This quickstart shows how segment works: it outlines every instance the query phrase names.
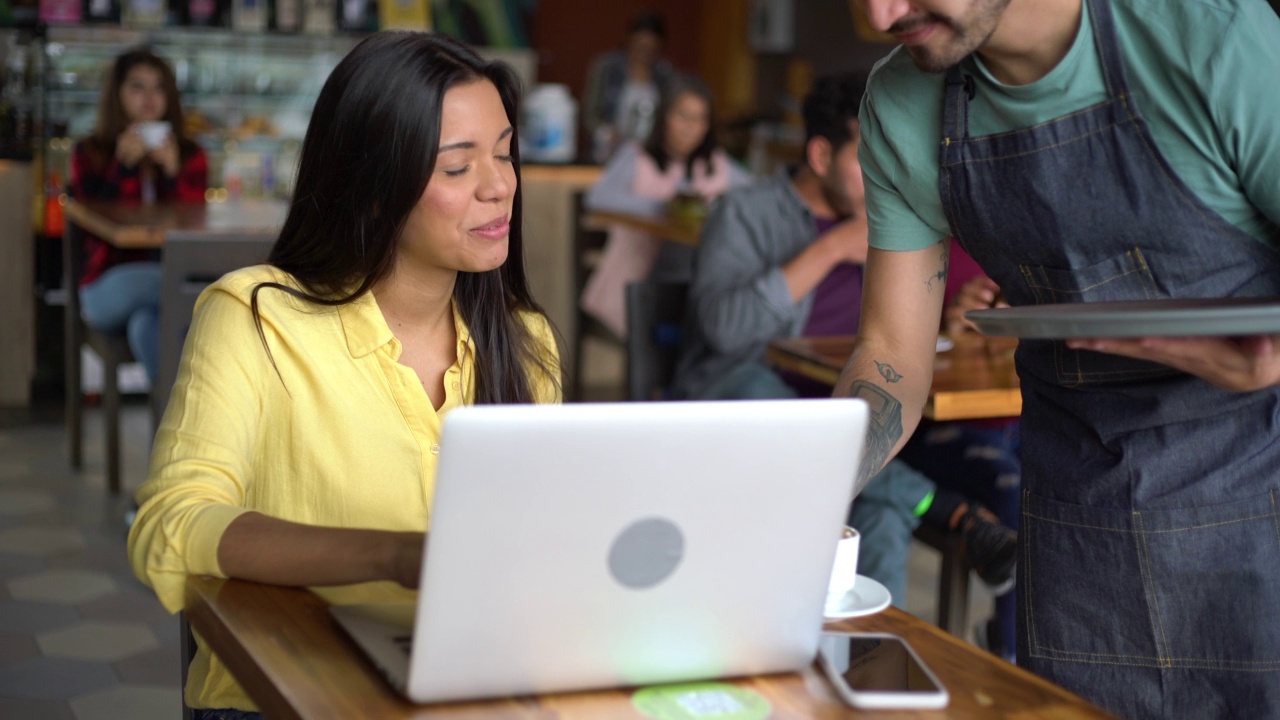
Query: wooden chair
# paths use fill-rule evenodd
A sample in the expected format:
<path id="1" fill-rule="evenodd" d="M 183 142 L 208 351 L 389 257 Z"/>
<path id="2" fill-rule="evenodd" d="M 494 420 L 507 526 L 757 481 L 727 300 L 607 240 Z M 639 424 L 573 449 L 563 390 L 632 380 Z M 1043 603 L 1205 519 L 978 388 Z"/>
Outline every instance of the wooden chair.
<path id="1" fill-rule="evenodd" d="M 64 328 L 65 376 L 65 421 L 69 442 L 69 456 L 72 467 L 78 470 L 83 466 L 83 398 L 81 348 L 86 344 L 101 358 L 103 365 L 103 381 L 102 404 L 105 427 L 105 468 L 109 492 L 118 495 L 121 489 L 120 416 L 121 396 L 118 380 L 119 367 L 134 360 L 125 334 L 104 333 L 89 326 L 83 321 L 78 290 L 84 270 L 83 235 L 78 226 L 68 220 L 64 226 L 62 245 L 63 257 L 63 283 L 66 293 Z"/>
<path id="2" fill-rule="evenodd" d="M 583 358 L 587 339 L 592 338 L 614 345 L 622 345 L 622 340 L 606 326 L 581 308 L 579 301 L 588 279 L 597 265 L 602 254 L 607 237 L 607 230 L 600 228 L 587 227 L 582 221 L 585 216 L 584 191 L 575 191 L 572 200 L 573 244 L 573 300 L 575 307 L 575 318 L 572 339 L 572 357 L 568 368 L 570 375 L 568 399 L 572 401 L 583 400 L 584 382 Z"/>
<path id="3" fill-rule="evenodd" d="M 629 284 L 626 289 L 626 316 L 627 320 L 626 359 L 627 399 L 633 401 L 668 400 L 670 384 L 674 377 L 680 353 L 684 318 L 689 286 L 685 283 L 638 282 Z"/>
<path id="4" fill-rule="evenodd" d="M 229 235 L 174 231 L 166 236 L 161 292 L 160 341 L 158 369 L 151 396 L 153 414 L 158 420 L 167 404 L 176 376 L 184 342 L 197 298 L 206 287 L 228 272 L 265 262 L 277 234 L 272 232 Z"/>
<path id="5" fill-rule="evenodd" d="M 964 551 L 961 535 L 957 532 L 949 532 L 935 526 L 922 523 L 913 533 L 913 537 L 941 554 L 942 563 L 938 579 L 937 626 L 960 638 L 966 638 L 969 601 L 970 575 L 971 566 Z"/>

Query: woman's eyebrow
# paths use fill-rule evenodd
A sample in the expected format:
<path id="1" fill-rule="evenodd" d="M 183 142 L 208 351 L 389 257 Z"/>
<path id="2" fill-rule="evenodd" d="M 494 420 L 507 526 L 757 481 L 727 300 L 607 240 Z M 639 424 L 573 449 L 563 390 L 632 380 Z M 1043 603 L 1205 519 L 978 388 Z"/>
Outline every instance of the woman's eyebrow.
<path id="1" fill-rule="evenodd" d="M 465 149 L 474 149 L 478 145 L 473 141 L 468 140 L 440 146 L 436 153 L 441 153 L 454 150 Z M 511 135 L 514 131 L 512 126 L 508 126 L 498 137 L 498 142 Z"/>

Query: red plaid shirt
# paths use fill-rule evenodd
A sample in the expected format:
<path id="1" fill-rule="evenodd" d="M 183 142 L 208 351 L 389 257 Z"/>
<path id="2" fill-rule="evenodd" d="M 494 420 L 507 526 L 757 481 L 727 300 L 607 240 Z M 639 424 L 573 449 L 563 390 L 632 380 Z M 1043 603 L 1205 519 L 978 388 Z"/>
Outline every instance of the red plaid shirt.
<path id="1" fill-rule="evenodd" d="M 83 140 L 74 147 L 70 173 L 72 198 L 142 202 L 142 180 L 141 167 L 126 168 L 113 156 L 103 170 L 96 169 L 86 144 Z M 197 146 L 195 152 L 185 159 L 176 178 L 169 178 L 157 169 L 155 187 L 157 201 L 203 202 L 207 186 L 208 163 L 204 151 Z M 110 268 L 121 264 L 155 259 L 151 250 L 122 250 L 85 231 L 83 235 L 84 269 L 80 285 L 89 285 Z"/>

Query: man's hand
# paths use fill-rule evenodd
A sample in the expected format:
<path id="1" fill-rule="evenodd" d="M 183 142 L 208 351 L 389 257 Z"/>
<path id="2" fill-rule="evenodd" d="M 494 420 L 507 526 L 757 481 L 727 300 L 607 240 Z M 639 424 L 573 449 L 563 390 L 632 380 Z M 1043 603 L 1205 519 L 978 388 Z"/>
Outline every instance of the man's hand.
<path id="1" fill-rule="evenodd" d="M 1280 335 L 1261 335 L 1235 338 L 1220 338 L 1216 337 L 1073 339 L 1067 341 L 1068 347 L 1110 353 L 1164 364 L 1196 376 L 1226 390 L 1244 392 L 1257 390 L 1280 384 Z"/>
<path id="2" fill-rule="evenodd" d="M 968 332 L 979 332 L 978 328 L 963 315 L 966 311 L 996 307 L 1008 307 L 1000 292 L 999 286 L 990 278 L 980 275 L 966 282 L 944 310 L 945 329 L 948 335 L 955 336 Z"/>
<path id="3" fill-rule="evenodd" d="M 865 264 L 868 251 L 868 226 L 865 216 L 849 218 L 837 224 L 820 237 L 820 241 L 826 245 L 832 254 L 835 264 L 843 263 Z"/>

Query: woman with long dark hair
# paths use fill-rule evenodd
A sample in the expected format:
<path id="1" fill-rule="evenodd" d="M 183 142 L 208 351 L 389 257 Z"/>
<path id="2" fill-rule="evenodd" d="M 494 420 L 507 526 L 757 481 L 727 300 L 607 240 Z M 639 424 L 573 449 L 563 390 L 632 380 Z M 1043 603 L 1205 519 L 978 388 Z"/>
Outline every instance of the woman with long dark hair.
<path id="1" fill-rule="evenodd" d="M 184 135 L 182 110 L 174 74 L 166 61 L 145 48 L 126 51 L 116 58 L 107 74 L 100 100 L 94 133 L 77 143 L 72 154 L 70 178 L 73 199 L 147 202 L 162 201 L 203 202 L 207 184 L 207 157 L 200 147 Z M 155 379 L 158 354 L 158 315 L 161 269 L 153 251 L 118 249 L 90 233 L 83 233 L 84 270 L 80 286 L 82 315 L 89 326 L 106 332 L 127 334 L 131 350 L 151 379 Z"/>
<path id="2" fill-rule="evenodd" d="M 707 85 L 692 75 L 675 76 L 665 87 L 655 122 L 645 142 L 624 144 L 614 155 L 584 200 L 589 209 L 649 216 L 664 216 L 672 199 L 685 195 L 693 203 L 707 204 L 726 191 L 751 182 L 751 176 L 737 166 L 717 142 L 713 98 Z M 647 279 L 665 282 L 687 282 L 692 278 L 693 247 L 659 238 L 633 228 L 619 225 L 611 228 L 603 256 L 584 289 L 580 305 L 621 337 L 626 336 L 624 298 L 626 284 Z"/>
<path id="3" fill-rule="evenodd" d="M 507 65 L 483 62 L 466 47 L 441 35 L 383 31 L 363 41 L 335 68 L 320 94 L 304 141 L 293 205 L 267 264 L 231 273 L 206 290 L 199 300 L 170 403 L 157 435 L 149 481 L 137 492 L 141 506 L 129 540 L 134 569 L 172 611 L 182 607 L 185 578 L 198 573 L 316 588 L 334 602 L 395 600 L 417 585 L 444 415 L 461 404 L 556 402 L 560 398 L 558 356 L 550 325 L 528 292 L 521 253 L 517 81 Z M 217 658 L 201 648 L 191 668 L 185 696 L 192 707 L 252 711 L 255 707 Z"/>

